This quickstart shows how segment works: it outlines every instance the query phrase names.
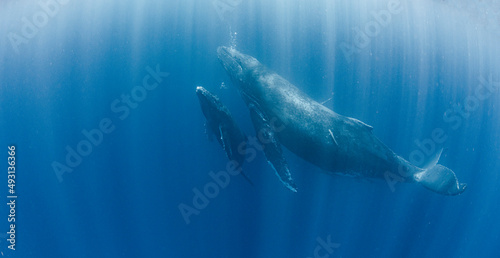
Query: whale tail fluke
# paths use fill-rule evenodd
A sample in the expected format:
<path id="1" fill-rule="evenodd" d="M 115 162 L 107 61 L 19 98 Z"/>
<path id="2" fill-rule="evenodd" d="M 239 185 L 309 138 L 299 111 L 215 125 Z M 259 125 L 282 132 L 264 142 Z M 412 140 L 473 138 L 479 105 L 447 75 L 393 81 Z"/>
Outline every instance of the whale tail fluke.
<path id="1" fill-rule="evenodd" d="M 467 185 L 459 182 L 454 172 L 450 169 L 441 165 L 436 165 L 429 168 L 425 169 L 421 172 L 414 175 L 415 180 L 421 184 L 428 189 L 441 194 L 446 195 L 458 195 L 465 191 Z"/>

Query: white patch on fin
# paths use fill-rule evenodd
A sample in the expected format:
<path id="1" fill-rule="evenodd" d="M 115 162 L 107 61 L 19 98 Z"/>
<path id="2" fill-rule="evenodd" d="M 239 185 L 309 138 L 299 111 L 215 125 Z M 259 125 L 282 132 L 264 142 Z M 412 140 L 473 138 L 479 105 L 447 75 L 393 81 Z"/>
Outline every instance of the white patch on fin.
<path id="1" fill-rule="evenodd" d="M 338 146 L 338 144 L 335 137 L 334 136 L 331 130 L 329 128 L 329 132 L 336 145 Z"/>
<path id="2" fill-rule="evenodd" d="M 223 149 L 226 150 L 226 147 L 225 146 L 223 134 L 221 126 L 219 124 L 219 129 L 220 137 L 222 144 Z"/>
<path id="3" fill-rule="evenodd" d="M 230 140 L 231 138 L 226 135 L 224 135 L 228 132 L 222 128 L 222 125 L 219 125 L 219 129 L 221 140 L 222 146 L 225 152 L 226 152 L 226 156 L 230 159 L 232 159 L 233 155 Z"/>

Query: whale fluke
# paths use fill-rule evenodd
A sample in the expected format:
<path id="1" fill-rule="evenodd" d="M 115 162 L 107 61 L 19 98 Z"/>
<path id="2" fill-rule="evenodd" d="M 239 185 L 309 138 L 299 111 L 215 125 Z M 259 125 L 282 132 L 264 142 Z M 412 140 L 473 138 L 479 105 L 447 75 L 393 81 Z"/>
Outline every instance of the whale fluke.
<path id="1" fill-rule="evenodd" d="M 456 195 L 460 194 L 465 191 L 467 185 L 464 183 L 459 183 L 457 178 L 454 172 L 450 169 L 441 165 L 436 165 L 431 168 L 426 169 L 414 175 L 414 179 L 428 189 L 441 194 L 448 195 Z"/>
<path id="2" fill-rule="evenodd" d="M 437 164 L 444 150 L 441 148 L 423 165 L 421 171 L 416 173 L 414 176 L 415 181 L 418 182 L 428 189 L 441 194 L 448 195 L 456 195 L 460 194 L 465 191 L 467 185 L 459 182 L 454 172 L 450 169 L 444 166 Z"/>
<path id="3" fill-rule="evenodd" d="M 431 157 L 422 167 L 424 169 L 428 169 L 433 167 L 436 166 L 442 154 L 444 149 L 442 148 L 441 148 L 432 156 Z"/>

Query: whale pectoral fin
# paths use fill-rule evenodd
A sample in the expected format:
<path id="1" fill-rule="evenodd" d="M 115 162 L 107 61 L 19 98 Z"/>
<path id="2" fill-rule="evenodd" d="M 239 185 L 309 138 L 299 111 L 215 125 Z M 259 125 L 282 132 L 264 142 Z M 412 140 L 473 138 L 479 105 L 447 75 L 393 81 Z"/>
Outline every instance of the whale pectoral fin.
<path id="1" fill-rule="evenodd" d="M 208 120 L 204 125 L 205 129 L 205 133 L 207 138 L 210 142 L 213 142 L 215 134 L 214 133 L 210 128 L 208 122 Z"/>
<path id="2" fill-rule="evenodd" d="M 297 188 L 292 178 L 291 174 L 289 170 L 288 165 L 282 151 L 281 146 L 278 140 L 275 136 L 274 132 L 265 115 L 256 107 L 252 103 L 249 106 L 252 121 L 257 134 L 263 137 L 258 137 L 260 142 L 263 146 L 264 151 L 266 158 L 268 162 L 274 169 L 276 174 L 283 184 L 289 189 L 294 192 L 297 192 Z"/>
<path id="3" fill-rule="evenodd" d="M 228 131 L 221 125 L 219 125 L 220 138 L 221 142 L 223 148 L 226 153 L 227 157 L 231 160 L 233 157 L 233 155 L 231 145 L 231 138 L 228 134 Z"/>

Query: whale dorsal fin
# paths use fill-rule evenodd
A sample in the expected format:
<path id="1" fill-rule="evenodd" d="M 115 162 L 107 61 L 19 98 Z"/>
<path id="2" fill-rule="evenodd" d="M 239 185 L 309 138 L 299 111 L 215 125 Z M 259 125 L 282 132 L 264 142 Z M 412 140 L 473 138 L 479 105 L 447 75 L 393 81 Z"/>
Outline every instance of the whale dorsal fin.
<path id="1" fill-rule="evenodd" d="M 255 129 L 257 134 L 260 142 L 264 148 L 264 152 L 269 164 L 274 168 L 275 172 L 278 177 L 287 188 L 294 192 L 297 192 L 297 188 L 292 178 L 285 158 L 284 157 L 279 140 L 275 136 L 274 130 L 272 128 L 265 114 L 254 105 L 250 103 L 249 107 L 252 120 Z M 265 140 L 260 138 L 266 138 Z"/>
<path id="2" fill-rule="evenodd" d="M 354 118 L 348 117 L 354 124 L 358 125 L 367 129 L 370 131 L 374 130 L 373 129 L 373 127 L 359 120 Z"/>

